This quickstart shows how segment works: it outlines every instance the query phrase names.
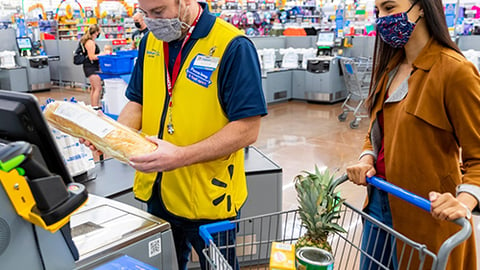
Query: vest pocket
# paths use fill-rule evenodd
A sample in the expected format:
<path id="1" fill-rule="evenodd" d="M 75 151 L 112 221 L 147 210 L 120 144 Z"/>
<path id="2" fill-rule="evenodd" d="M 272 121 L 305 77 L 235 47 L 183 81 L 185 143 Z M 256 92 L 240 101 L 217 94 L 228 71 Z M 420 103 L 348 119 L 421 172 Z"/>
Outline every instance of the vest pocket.
<path id="1" fill-rule="evenodd" d="M 211 161 L 196 167 L 192 181 L 192 197 L 195 211 L 194 215 L 199 218 L 214 219 L 228 218 L 236 215 L 236 207 L 234 204 L 234 183 L 235 175 L 237 174 L 234 159 L 234 155 L 230 155 L 227 159 Z"/>

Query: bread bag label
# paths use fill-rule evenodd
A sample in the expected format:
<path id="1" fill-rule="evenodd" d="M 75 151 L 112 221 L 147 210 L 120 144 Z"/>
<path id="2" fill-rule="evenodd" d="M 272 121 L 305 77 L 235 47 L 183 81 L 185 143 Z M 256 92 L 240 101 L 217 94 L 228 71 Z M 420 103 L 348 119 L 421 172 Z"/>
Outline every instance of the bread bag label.
<path id="1" fill-rule="evenodd" d="M 68 103 L 61 103 L 54 112 L 56 115 L 72 122 L 101 138 L 103 138 L 115 129 L 114 126 L 106 122 L 92 113 L 85 110 L 76 108 L 75 105 Z"/>

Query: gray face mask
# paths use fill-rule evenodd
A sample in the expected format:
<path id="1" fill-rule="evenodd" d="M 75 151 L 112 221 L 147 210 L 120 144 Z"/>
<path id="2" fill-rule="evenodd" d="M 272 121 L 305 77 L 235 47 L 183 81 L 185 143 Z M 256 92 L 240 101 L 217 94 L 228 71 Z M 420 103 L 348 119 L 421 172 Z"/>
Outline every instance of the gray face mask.
<path id="1" fill-rule="evenodd" d="M 182 35 L 182 28 L 189 28 L 190 26 L 185 23 L 180 21 L 180 7 L 179 5 L 179 17 L 175 18 L 171 19 L 155 18 L 151 18 L 145 17 L 144 21 L 148 28 L 151 33 L 158 39 L 167 42 L 169 42 L 180 39 Z M 186 9 L 185 12 L 186 14 Z"/>
<path id="2" fill-rule="evenodd" d="M 182 24 L 178 18 L 168 19 L 159 19 L 145 18 L 144 20 L 150 32 L 158 39 L 166 42 L 170 42 L 179 39 L 182 35 Z"/>

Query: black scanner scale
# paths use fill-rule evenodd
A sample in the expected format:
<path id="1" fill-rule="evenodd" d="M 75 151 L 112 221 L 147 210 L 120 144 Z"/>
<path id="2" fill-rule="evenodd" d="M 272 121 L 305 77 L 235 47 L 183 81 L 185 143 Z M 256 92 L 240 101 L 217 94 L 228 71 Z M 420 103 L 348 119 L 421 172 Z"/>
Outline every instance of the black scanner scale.
<path id="1" fill-rule="evenodd" d="M 8 174 L 14 169 L 18 175 L 25 178 L 35 202 L 33 209 L 26 209 L 32 211 L 31 215 L 38 215 L 43 221 L 45 225 L 37 224 L 53 232 L 64 226 L 67 222 L 64 222 L 52 228 L 50 226 L 62 221 L 76 210 L 87 200 L 88 196 L 86 189 L 83 185 L 76 183 L 70 183 L 67 188 L 59 175 L 52 174 L 47 168 L 40 156 L 34 157 L 32 144 L 22 141 L 8 143 L 0 141 L 0 170 Z M 28 205 L 23 202 L 12 202 L 14 204 L 21 204 L 15 207 L 27 207 Z M 26 198 L 19 197 L 24 201 Z M 33 223 L 33 220 L 27 220 Z"/>

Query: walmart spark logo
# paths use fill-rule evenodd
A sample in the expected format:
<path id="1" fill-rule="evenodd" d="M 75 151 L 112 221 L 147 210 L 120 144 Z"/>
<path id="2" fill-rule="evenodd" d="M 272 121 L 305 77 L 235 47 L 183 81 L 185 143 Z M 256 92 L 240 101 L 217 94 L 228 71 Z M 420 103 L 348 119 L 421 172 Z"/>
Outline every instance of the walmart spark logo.
<path id="1" fill-rule="evenodd" d="M 213 200 L 212 203 L 214 206 L 218 206 L 221 203 L 226 199 L 227 206 L 227 210 L 229 213 L 232 209 L 231 195 L 225 192 L 221 195 Z M 212 178 L 211 183 L 215 186 L 225 189 L 228 187 L 228 183 L 227 183 L 216 178 Z M 233 175 L 234 169 L 234 165 L 229 165 L 228 167 L 229 179 L 231 183 Z"/>

